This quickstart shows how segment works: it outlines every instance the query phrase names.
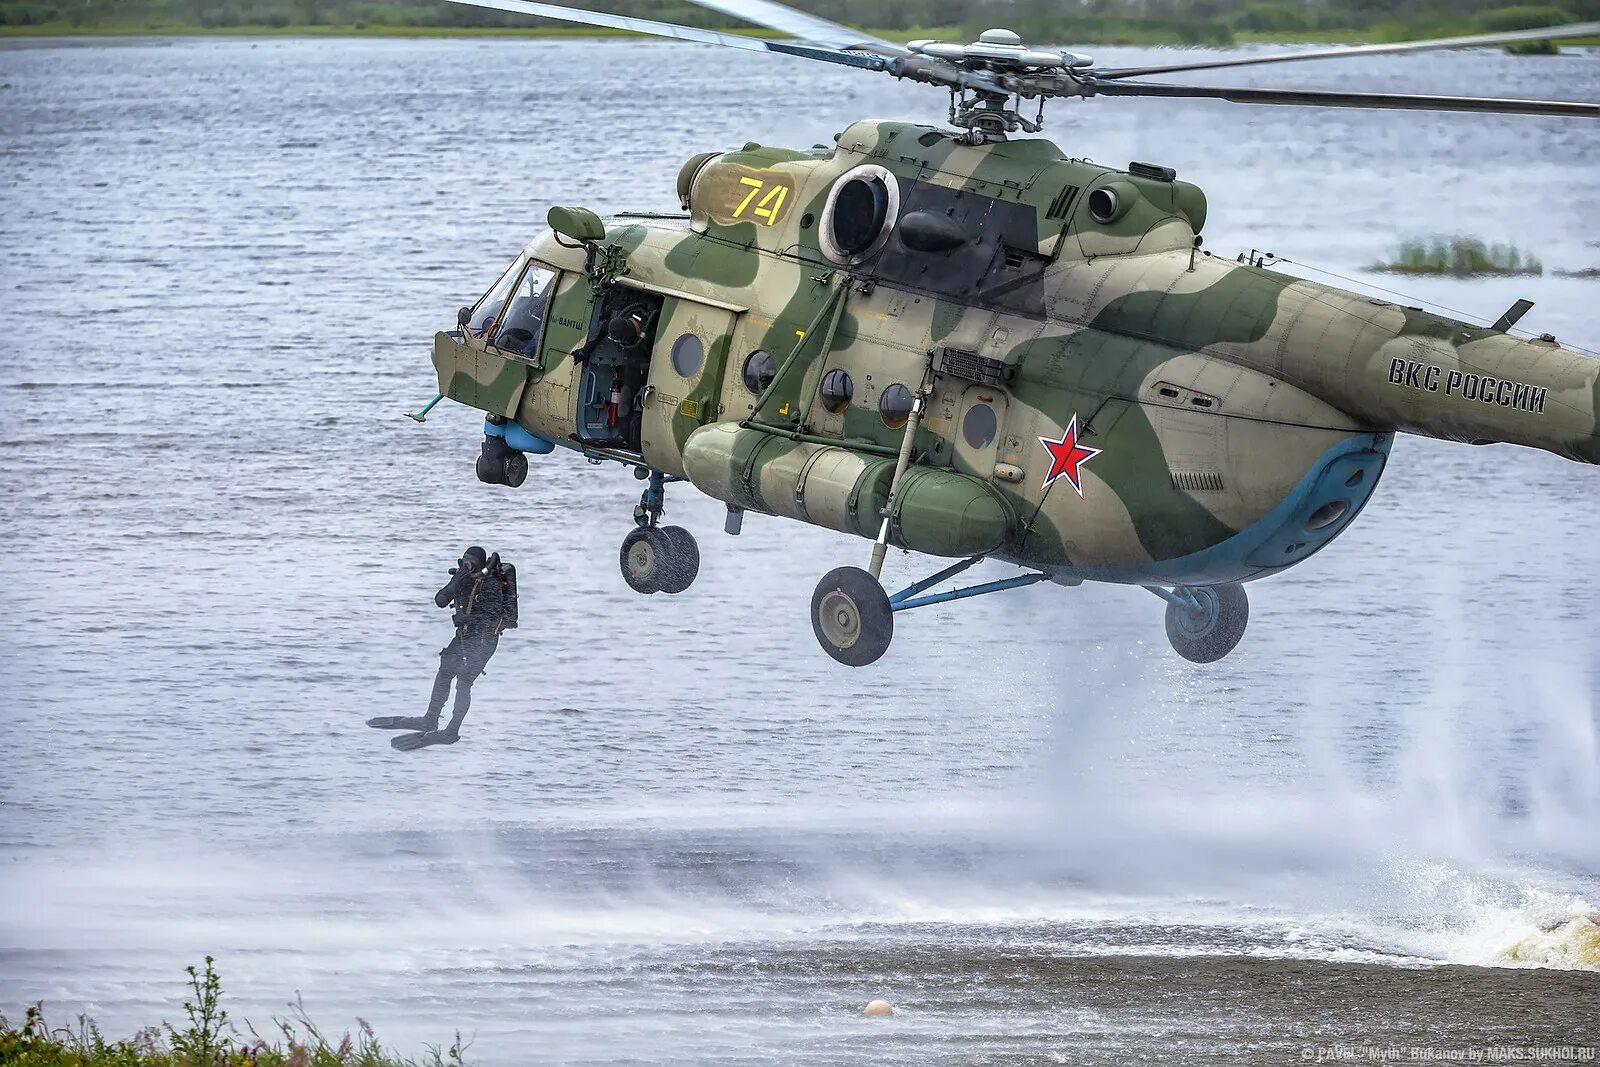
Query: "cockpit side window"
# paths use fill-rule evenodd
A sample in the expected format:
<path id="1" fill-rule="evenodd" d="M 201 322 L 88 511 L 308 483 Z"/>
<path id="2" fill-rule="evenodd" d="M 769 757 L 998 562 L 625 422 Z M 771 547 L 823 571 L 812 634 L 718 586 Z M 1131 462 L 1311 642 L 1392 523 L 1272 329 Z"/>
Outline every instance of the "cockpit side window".
<path id="1" fill-rule="evenodd" d="M 505 304 L 498 326 L 488 336 L 490 343 L 500 349 L 520 355 L 533 356 L 537 351 L 545 312 L 554 272 L 536 263 L 530 262 L 522 277 L 518 280 Z"/>
<path id="2" fill-rule="evenodd" d="M 520 270 L 523 264 L 519 256 L 506 270 L 474 307 L 467 328 L 470 335 L 476 337 L 484 336 L 489 327 L 496 322 Z"/>

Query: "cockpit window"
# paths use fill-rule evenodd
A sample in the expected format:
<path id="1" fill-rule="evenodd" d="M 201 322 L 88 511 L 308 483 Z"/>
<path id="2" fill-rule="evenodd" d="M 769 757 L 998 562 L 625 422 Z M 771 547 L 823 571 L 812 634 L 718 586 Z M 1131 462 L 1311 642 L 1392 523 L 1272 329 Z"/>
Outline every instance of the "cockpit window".
<path id="1" fill-rule="evenodd" d="M 483 337 L 486 331 L 497 319 L 522 265 L 519 257 L 519 261 L 514 261 L 475 306 L 468 324 L 468 332 L 475 337 Z"/>
<path id="2" fill-rule="evenodd" d="M 537 351 L 548 294 L 553 272 L 531 261 L 526 271 L 516 284 L 501 316 L 499 324 L 487 338 L 497 348 L 520 355 L 534 355 Z"/>

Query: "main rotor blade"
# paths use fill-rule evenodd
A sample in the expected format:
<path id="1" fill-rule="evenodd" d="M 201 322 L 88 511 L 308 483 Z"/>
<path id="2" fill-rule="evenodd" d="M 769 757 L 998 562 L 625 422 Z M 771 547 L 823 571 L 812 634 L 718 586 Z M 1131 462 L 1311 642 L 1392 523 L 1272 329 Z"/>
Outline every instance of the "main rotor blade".
<path id="1" fill-rule="evenodd" d="M 1315 50 L 1164 65 L 1096 70 L 1089 72 L 1098 79 L 1115 79 L 1241 66 L 1370 55 L 1402 53 L 1507 44 L 1522 41 L 1553 40 L 1582 37 L 1600 36 L 1600 22 L 1586 22 L 1546 28 L 1404 42 L 1340 47 Z"/>
<path id="2" fill-rule="evenodd" d="M 905 47 L 771 0 L 688 0 L 696 5 L 736 17 L 764 27 L 781 31 L 811 44 L 845 50 L 860 50 L 886 55 L 910 55 Z"/>
<path id="3" fill-rule="evenodd" d="M 623 30 L 643 34 L 736 48 L 751 51 L 780 53 L 870 69 L 883 69 L 884 61 L 860 52 L 852 53 L 838 51 L 831 45 L 802 41 L 769 40 L 622 15 L 554 5 L 530 0 L 450 0 L 455 3 L 568 22 Z"/>
<path id="4" fill-rule="evenodd" d="M 1093 95 L 1219 99 L 1236 103 L 1355 108 L 1451 111 L 1600 118 L 1600 104 L 1577 102 L 1330 91 L 1265 88 L 1215 87 L 1124 81 L 1111 81 L 1095 84 Z"/>

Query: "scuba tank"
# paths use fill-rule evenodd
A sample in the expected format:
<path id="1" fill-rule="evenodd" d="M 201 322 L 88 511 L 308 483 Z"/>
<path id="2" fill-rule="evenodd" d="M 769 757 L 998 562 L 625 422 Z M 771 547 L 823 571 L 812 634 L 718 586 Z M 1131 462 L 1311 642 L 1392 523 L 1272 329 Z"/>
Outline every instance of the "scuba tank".
<path id="1" fill-rule="evenodd" d="M 502 594 L 498 631 L 518 628 L 518 595 L 515 565 L 502 563 L 496 552 L 489 561 L 489 571 L 491 576 L 499 581 Z"/>

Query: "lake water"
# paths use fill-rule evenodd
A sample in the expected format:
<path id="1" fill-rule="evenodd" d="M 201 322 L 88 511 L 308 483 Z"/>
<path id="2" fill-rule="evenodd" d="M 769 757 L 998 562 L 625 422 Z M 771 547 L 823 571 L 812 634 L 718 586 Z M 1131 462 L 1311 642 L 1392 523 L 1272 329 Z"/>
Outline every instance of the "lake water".
<path id="1" fill-rule="evenodd" d="M 1123 587 L 1034 588 L 903 616 L 893 650 L 873 669 L 839 668 L 814 645 L 806 609 L 818 575 L 867 558 L 867 543 L 752 515 L 738 540 L 721 535 L 721 505 L 676 486 L 668 514 L 700 535 L 703 572 L 688 594 L 639 598 L 622 584 L 615 557 L 640 486 L 622 470 L 551 456 L 514 492 L 474 480 L 479 419 L 445 404 L 420 428 L 399 415 L 432 395 L 429 339 L 496 276 L 557 201 L 612 211 L 674 209 L 673 176 L 689 154 L 756 141 L 807 147 L 862 116 L 942 118 L 940 92 L 797 61 L 635 41 L 215 40 L 9 43 L 0 49 L 0 653 L 6 748 L 0 759 L 0 1011 L 42 999 L 57 1022 L 88 1011 L 113 1035 L 181 1013 L 184 965 L 215 954 L 233 1015 L 265 1028 L 295 995 L 326 1029 L 365 1020 L 408 1053 L 463 1031 L 474 1062 L 1285 1062 L 1331 1046 L 1458 1048 L 1600 1045 L 1600 729 L 1600 475 L 1545 454 L 1402 439 L 1373 505 L 1337 544 L 1287 575 L 1252 586 L 1252 628 L 1232 658 L 1197 668 L 1169 652 L 1155 598 Z M 1533 118 L 1251 109 L 1224 103 L 1102 100 L 1054 105 L 1047 130 L 1068 154 L 1169 164 L 1209 192 L 1208 248 L 1222 255 L 1257 248 L 1491 319 L 1521 295 L 1538 301 L 1523 326 L 1600 349 L 1600 281 L 1574 278 L 1397 281 L 1360 273 L 1405 235 L 1445 232 L 1514 240 L 1553 270 L 1600 266 L 1597 123 Z M 449 625 L 430 597 L 465 544 L 483 543 L 520 565 L 524 621 L 489 666 L 461 745 L 399 755 L 364 718 L 420 711 Z M 1547 58 L 1474 53 L 1344 61 L 1228 73 L 1238 83 L 1600 99 L 1600 53 Z M 888 584 L 926 573 L 930 561 L 895 556 Z M 1093 49 L 1110 64 L 1149 58 L 1148 50 Z M 876 996 L 896 1004 L 893 1020 L 861 1018 Z"/>

